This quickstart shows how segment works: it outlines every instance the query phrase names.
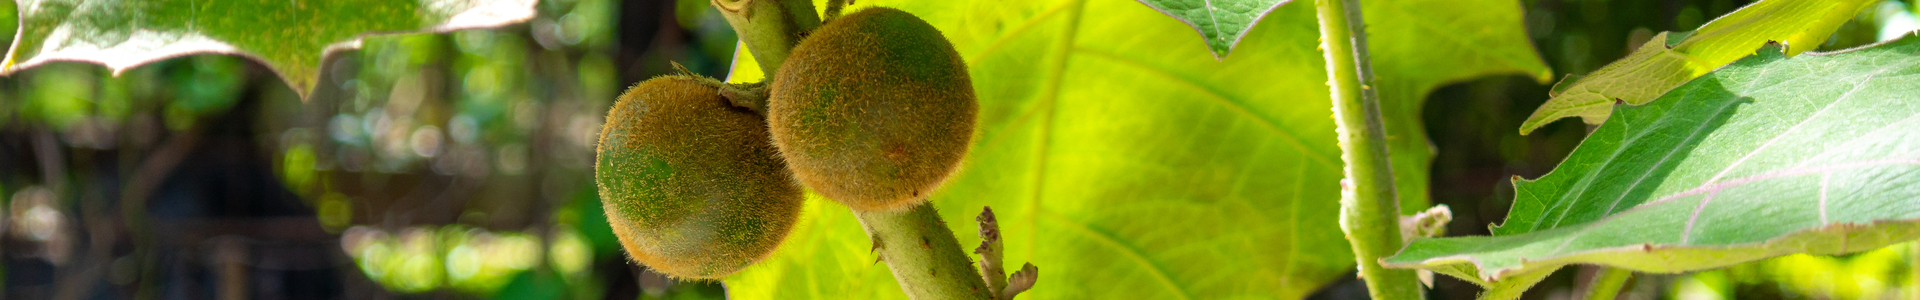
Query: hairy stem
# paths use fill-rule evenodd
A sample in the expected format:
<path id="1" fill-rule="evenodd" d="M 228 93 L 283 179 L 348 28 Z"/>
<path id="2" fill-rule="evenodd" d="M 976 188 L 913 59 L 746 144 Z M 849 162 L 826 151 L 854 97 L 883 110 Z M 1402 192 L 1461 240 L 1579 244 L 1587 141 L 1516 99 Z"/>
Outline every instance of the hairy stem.
<path id="1" fill-rule="evenodd" d="M 1377 261 L 1398 251 L 1402 245 L 1399 228 L 1399 205 L 1388 153 L 1386 136 L 1377 95 L 1369 85 L 1373 78 L 1365 36 L 1365 26 L 1358 0 L 1317 0 L 1316 5 L 1331 90 L 1340 148 L 1342 148 L 1346 179 L 1342 196 L 1341 225 L 1354 251 L 1360 274 L 1366 282 L 1372 298 L 1385 300 L 1418 299 L 1422 297 L 1414 271 L 1383 268 Z"/>
<path id="2" fill-rule="evenodd" d="M 720 11 L 724 17 L 735 30 L 761 68 L 767 78 L 771 79 L 795 45 L 800 42 L 805 33 L 821 25 L 821 19 L 814 9 L 812 0 L 711 0 L 712 5 Z"/>
<path id="3" fill-rule="evenodd" d="M 1583 299 L 1588 300 L 1611 300 L 1616 299 L 1620 292 L 1632 276 L 1632 271 L 1616 268 L 1606 267 L 1602 267 L 1588 287 L 1586 295 Z"/>
<path id="4" fill-rule="evenodd" d="M 921 300 L 944 299 L 992 299 L 981 276 L 936 211 L 929 203 L 922 203 L 904 211 L 883 211 L 871 212 L 853 211 L 873 242 L 873 251 L 878 253 L 879 260 L 886 263 L 896 279 L 910 299 Z"/>

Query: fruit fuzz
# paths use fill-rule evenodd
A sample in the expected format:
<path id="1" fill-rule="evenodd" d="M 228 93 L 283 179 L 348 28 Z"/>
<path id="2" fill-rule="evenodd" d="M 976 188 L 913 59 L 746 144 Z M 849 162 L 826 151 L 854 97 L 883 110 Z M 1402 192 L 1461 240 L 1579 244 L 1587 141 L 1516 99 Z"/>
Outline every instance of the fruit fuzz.
<path id="1" fill-rule="evenodd" d="M 909 13 L 889 8 L 869 8 L 831 20 L 811 33 L 793 49 L 771 82 L 768 116 L 774 142 L 800 181 L 825 197 L 862 211 L 899 210 L 919 204 L 955 170 L 969 148 L 977 105 L 966 66 L 960 56 L 936 28 Z"/>
<path id="2" fill-rule="evenodd" d="M 802 192 L 769 139 L 765 123 L 758 114 L 731 105 L 716 89 L 689 76 L 665 76 L 643 81 L 621 95 L 609 113 L 597 147 L 596 182 L 610 226 L 631 258 L 661 273 L 680 278 L 715 279 L 731 274 L 769 255 L 787 235 L 801 212 Z"/>

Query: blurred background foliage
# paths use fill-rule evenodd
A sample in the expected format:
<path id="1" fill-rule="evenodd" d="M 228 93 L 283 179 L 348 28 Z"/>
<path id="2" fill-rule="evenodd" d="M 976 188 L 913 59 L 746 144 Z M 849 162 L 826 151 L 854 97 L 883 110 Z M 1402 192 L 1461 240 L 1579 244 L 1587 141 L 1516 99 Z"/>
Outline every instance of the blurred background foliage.
<path id="1" fill-rule="evenodd" d="M 672 71 L 670 61 L 712 77 L 725 77 L 737 37 L 716 12 L 701 0 L 544 0 L 532 22 L 497 29 L 370 38 L 362 49 L 329 57 L 313 98 L 305 102 L 260 64 L 232 56 L 196 55 L 146 65 L 115 76 L 100 66 L 59 62 L 0 79 L 0 232 L 0 296 L 19 299 L 217 298 L 282 299 L 459 298 L 550 299 L 721 299 L 724 287 L 708 282 L 677 282 L 628 262 L 608 229 L 591 181 L 594 140 L 614 96 L 631 83 Z M 1520 122 L 1546 99 L 1548 87 L 1520 75 L 1453 84 L 1432 94 L 1423 117 L 1437 149 L 1431 196 L 1456 211 L 1450 235 L 1487 235 L 1486 225 L 1501 221 L 1513 198 L 1510 176 L 1536 177 L 1547 172 L 1578 144 L 1589 128 L 1573 120 L 1554 123 L 1527 137 L 1515 134 Z M 1709 272 L 1637 276 L 1623 297 L 1640 299 L 1884 299 L 1920 292 L 1912 263 L 1920 248 L 1906 245 L 1840 257 L 1794 255 Z M 1686 31 L 1747 3 L 1733 0 L 1525 0 L 1527 28 L 1536 47 L 1559 74 L 1584 74 L 1618 58 L 1661 31 Z M 1820 48 L 1830 50 L 1869 44 L 1920 28 L 1914 0 L 1886 0 L 1863 11 Z M 1527 295 L 1531 299 L 1569 299 L 1594 272 L 1591 268 L 1567 268 Z M 1431 296 L 1437 299 L 1471 299 L 1478 288 L 1441 275 Z M 1358 280 L 1330 285 L 1315 298 L 1364 298 Z M 15 6 L 0 0 L 0 31 L 12 32 Z"/>

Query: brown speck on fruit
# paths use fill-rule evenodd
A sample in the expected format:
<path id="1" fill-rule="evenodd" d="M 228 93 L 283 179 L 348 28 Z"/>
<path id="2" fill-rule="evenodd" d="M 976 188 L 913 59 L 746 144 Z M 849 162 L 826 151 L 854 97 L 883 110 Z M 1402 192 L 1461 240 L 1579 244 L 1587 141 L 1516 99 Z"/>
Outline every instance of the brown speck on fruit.
<path id="1" fill-rule="evenodd" d="M 930 240 L 923 236 L 922 240 L 922 244 L 923 248 L 928 249 L 932 248 L 931 247 Z"/>
<path id="2" fill-rule="evenodd" d="M 892 144 L 887 147 L 886 154 L 889 160 L 899 161 L 903 161 L 907 159 L 907 152 L 904 145 L 900 144 Z"/>

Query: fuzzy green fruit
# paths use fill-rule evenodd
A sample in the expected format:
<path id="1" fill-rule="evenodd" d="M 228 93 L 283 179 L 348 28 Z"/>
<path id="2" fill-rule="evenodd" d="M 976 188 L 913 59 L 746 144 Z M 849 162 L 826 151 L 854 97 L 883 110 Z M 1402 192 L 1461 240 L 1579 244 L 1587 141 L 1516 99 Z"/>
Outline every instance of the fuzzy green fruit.
<path id="1" fill-rule="evenodd" d="M 793 49 L 771 83 L 768 113 L 773 139 L 801 182 L 828 198 L 862 211 L 900 210 L 920 203 L 956 169 L 969 148 L 978 107 L 964 61 L 937 29 L 911 14 L 891 8 L 870 8 L 835 19 L 812 32 Z"/>
<path id="2" fill-rule="evenodd" d="M 610 225 L 631 258 L 659 272 L 678 278 L 715 279 L 736 272 L 767 256 L 784 240 L 800 213 L 804 195 L 769 139 L 763 119 L 753 112 L 733 106 L 712 87 L 701 84 L 691 76 L 664 76 L 641 82 L 621 95 L 610 112 L 599 138 L 595 179 Z"/>

